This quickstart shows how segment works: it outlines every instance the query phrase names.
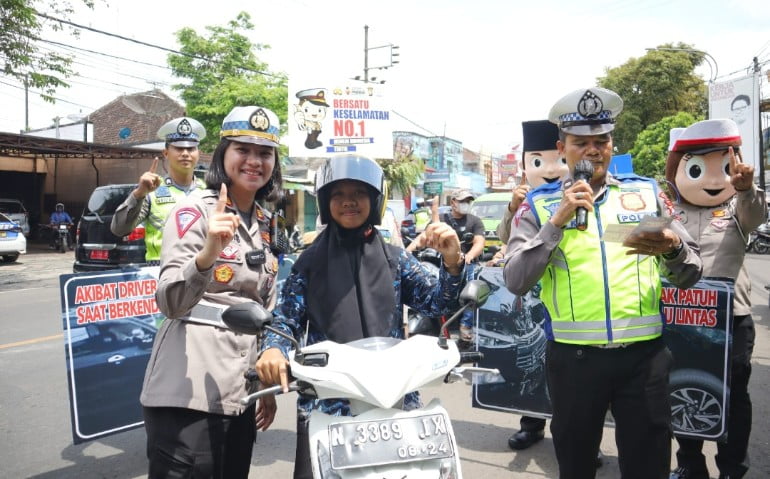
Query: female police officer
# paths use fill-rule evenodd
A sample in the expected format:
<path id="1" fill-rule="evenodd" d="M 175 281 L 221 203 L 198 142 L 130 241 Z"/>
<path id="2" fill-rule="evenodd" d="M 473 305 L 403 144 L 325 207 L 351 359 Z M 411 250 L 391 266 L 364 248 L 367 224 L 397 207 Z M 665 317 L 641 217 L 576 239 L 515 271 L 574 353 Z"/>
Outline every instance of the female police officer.
<path id="1" fill-rule="evenodd" d="M 256 200 L 275 201 L 281 188 L 281 172 L 277 156 L 279 121 L 274 113 L 264 108 L 248 106 L 234 108 L 223 122 L 220 143 L 214 152 L 211 166 L 206 177 L 207 189 L 195 193 L 178 205 L 169 217 L 163 232 L 160 279 L 156 297 L 160 309 L 167 316 L 158 333 L 145 377 L 141 400 L 144 408 L 150 478 L 173 477 L 247 478 L 257 428 L 265 429 L 272 423 L 276 409 L 274 397 L 264 398 L 257 407 L 244 408 L 237 400 L 251 388 L 241 374 L 256 361 L 257 346 L 255 337 L 235 334 L 220 321 L 220 310 L 233 303 L 255 301 L 272 310 L 276 299 L 275 280 L 277 261 L 269 247 L 269 215 Z"/>

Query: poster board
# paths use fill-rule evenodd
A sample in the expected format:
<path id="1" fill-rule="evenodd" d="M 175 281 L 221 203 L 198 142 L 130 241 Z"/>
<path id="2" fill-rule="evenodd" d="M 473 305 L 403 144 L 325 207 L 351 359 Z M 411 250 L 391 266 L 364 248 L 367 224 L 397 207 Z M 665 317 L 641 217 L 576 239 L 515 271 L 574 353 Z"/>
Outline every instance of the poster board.
<path id="1" fill-rule="evenodd" d="M 707 440 L 719 440 L 726 432 L 729 384 L 733 283 L 730 279 L 704 278 L 689 290 L 680 290 L 663 279 L 662 309 L 666 319 L 664 338 L 674 357 L 674 367 L 670 376 L 670 395 L 672 410 L 672 425 L 676 435 Z M 471 397 L 475 407 L 548 418 L 551 412 L 545 373 L 545 352 L 547 339 L 542 327 L 547 312 L 539 297 L 539 285 L 522 297 L 506 290 L 501 267 L 482 267 L 477 276 L 488 283 L 493 291 L 486 303 L 476 313 L 476 346 L 485 356 L 478 366 L 499 369 L 506 382 L 474 383 Z"/>

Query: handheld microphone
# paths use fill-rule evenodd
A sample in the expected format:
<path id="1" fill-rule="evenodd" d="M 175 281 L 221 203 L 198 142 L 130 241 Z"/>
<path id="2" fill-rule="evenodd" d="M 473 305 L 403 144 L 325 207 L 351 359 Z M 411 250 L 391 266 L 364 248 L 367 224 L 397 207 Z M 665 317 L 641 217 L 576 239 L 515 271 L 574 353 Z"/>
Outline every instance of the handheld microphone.
<path id="1" fill-rule="evenodd" d="M 575 181 L 582 180 L 589 182 L 593 175 L 593 167 L 591 162 L 587 160 L 581 160 L 576 163 L 574 170 L 573 177 Z M 580 231 L 586 230 L 587 226 L 587 209 L 583 207 L 578 207 L 576 210 L 576 228 Z"/>

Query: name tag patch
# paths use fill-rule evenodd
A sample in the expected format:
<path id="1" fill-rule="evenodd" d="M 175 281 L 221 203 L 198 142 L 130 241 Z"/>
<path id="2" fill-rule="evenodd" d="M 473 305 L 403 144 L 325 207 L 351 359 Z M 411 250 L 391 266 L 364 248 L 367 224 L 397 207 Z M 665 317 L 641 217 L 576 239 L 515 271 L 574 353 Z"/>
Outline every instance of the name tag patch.
<path id="1" fill-rule="evenodd" d="M 634 223 L 638 223 L 646 216 L 657 216 L 657 212 L 629 212 L 625 213 L 619 213 L 617 216 L 618 222 L 621 224 Z"/>

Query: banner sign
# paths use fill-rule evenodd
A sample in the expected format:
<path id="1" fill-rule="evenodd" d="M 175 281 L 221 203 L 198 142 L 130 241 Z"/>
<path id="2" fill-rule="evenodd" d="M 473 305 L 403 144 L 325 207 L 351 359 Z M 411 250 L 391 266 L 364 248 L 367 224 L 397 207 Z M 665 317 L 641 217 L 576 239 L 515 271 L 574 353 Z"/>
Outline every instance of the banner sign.
<path id="1" fill-rule="evenodd" d="M 519 169 L 516 151 L 501 157 L 492 157 L 491 166 L 492 164 L 492 183 L 491 187 L 494 189 L 512 189 L 516 184 L 517 178 L 519 175 Z"/>
<path id="2" fill-rule="evenodd" d="M 158 267 L 149 267 L 136 270 L 116 270 L 99 274 L 85 273 L 60 276 L 62 312 L 73 440 L 77 444 L 141 426 L 143 422 L 139 399 L 146 367 L 158 327 L 164 318 L 155 301 Z"/>
<path id="3" fill-rule="evenodd" d="M 325 85 L 307 84 L 296 84 L 290 81 L 289 90 L 288 146 L 291 157 L 327 157 L 347 153 L 359 154 L 378 159 L 393 159 L 393 132 L 390 108 L 386 101 L 384 85 L 348 80 Z"/>
<path id="4" fill-rule="evenodd" d="M 424 178 L 426 182 L 450 182 L 450 174 L 449 170 L 437 170 L 439 171 L 428 172 L 424 173 Z"/>
<path id="5" fill-rule="evenodd" d="M 709 119 L 716 119 L 727 118 L 732 119 L 736 122 L 743 142 L 740 148 L 743 162 L 755 166 L 755 177 L 759 174 L 759 160 L 761 155 L 759 145 L 760 136 L 759 129 L 759 109 L 758 105 L 760 101 L 759 86 L 760 80 L 757 73 L 752 75 L 732 80 L 709 84 Z"/>
<path id="6" fill-rule="evenodd" d="M 664 338 L 676 361 L 670 376 L 670 395 L 673 428 L 676 435 L 716 441 L 725 436 L 728 406 L 733 283 L 730 279 L 708 278 L 700 281 L 690 289 L 680 290 L 663 279 L 662 302 L 666 322 Z M 545 373 L 546 337 L 542 326 L 547 312 L 539 297 L 540 285 L 522 297 L 510 293 L 505 286 L 501 267 L 482 267 L 477 276 L 489 284 L 493 291 L 487 301 L 476 313 L 476 346 L 485 356 L 478 366 L 499 369 L 506 382 L 484 383 L 482 377 L 473 383 L 472 401 L 474 407 L 511 412 L 537 417 L 550 417 L 551 411 Z"/>
<path id="7" fill-rule="evenodd" d="M 166 318 L 158 309 L 155 299 L 159 270 L 158 266 L 132 270 L 114 270 L 96 274 L 92 273 L 60 275 L 62 313 L 73 442 L 77 444 L 140 427 L 144 424 L 140 397 L 146 368 L 159 327 Z M 297 255 L 285 255 L 279 263 L 276 286 L 280 292 L 283 282 L 289 273 Z"/>

